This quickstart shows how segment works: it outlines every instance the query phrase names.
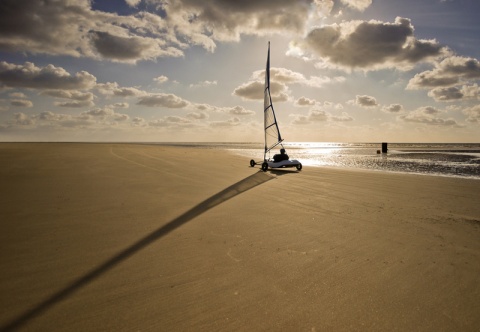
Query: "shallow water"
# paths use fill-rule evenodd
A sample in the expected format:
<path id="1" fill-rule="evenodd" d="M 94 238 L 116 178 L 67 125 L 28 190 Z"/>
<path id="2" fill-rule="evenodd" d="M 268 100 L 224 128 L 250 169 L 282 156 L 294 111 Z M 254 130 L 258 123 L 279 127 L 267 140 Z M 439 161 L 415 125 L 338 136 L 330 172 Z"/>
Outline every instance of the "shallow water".
<path id="1" fill-rule="evenodd" d="M 424 174 L 442 176 L 464 177 L 480 179 L 480 144 L 451 144 L 401 143 L 389 144 L 387 154 L 378 153 L 381 148 L 381 143 L 328 143 L 306 142 L 297 142 L 284 145 L 291 159 L 297 159 L 305 165 L 319 167 L 323 166 L 345 168 L 352 168 L 394 172 Z M 249 157 L 258 161 L 263 159 L 263 148 L 261 144 L 253 143 L 238 144 L 215 144 L 211 147 L 224 148 L 238 155 Z M 272 151 L 271 156 L 279 151 Z"/>

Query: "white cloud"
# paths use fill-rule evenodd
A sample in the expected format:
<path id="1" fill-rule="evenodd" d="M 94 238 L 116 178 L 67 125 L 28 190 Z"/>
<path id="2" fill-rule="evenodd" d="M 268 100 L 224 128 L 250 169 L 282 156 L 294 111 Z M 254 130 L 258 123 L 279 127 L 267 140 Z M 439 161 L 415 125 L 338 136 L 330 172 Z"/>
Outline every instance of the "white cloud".
<path id="1" fill-rule="evenodd" d="M 215 86 L 217 85 L 217 81 L 211 81 L 205 80 L 207 81 L 203 81 L 196 84 L 191 84 L 190 87 L 193 88 L 207 87 L 211 86 Z"/>
<path id="2" fill-rule="evenodd" d="M 407 89 L 428 89 L 442 87 L 449 87 L 462 84 L 462 81 L 466 81 L 474 79 L 480 79 L 480 63 L 477 59 L 458 56 L 451 56 L 436 64 L 434 69 L 417 74 L 410 80 L 407 86 Z"/>
<path id="3" fill-rule="evenodd" d="M 428 125 L 432 126 L 451 127 L 464 127 L 457 123 L 456 120 L 451 118 L 447 119 L 441 118 L 437 116 L 442 111 L 430 106 L 426 107 L 421 107 L 415 110 L 404 115 L 399 116 L 399 120 L 400 119 L 406 122 L 416 123 Z"/>
<path id="4" fill-rule="evenodd" d="M 19 107 L 26 107 L 28 108 L 33 107 L 33 103 L 29 100 L 16 99 L 12 99 L 10 102 L 11 107 L 12 106 Z"/>
<path id="5" fill-rule="evenodd" d="M 135 87 L 121 87 L 115 82 L 109 82 L 107 83 L 100 83 L 96 84 L 95 89 L 97 89 L 99 93 L 109 96 L 126 97 L 136 97 L 143 96 L 147 95 L 147 93 Z"/>
<path id="6" fill-rule="evenodd" d="M 233 94 L 247 100 L 263 100 L 264 96 L 264 83 L 257 81 L 251 81 L 241 85 L 234 90 Z M 272 99 L 274 102 L 278 102 L 287 101 L 289 98 L 289 92 L 288 88 L 285 84 L 278 82 L 270 82 L 270 90 Z"/>
<path id="7" fill-rule="evenodd" d="M 162 75 L 160 76 L 153 79 L 153 80 L 159 84 L 161 84 L 167 82 L 169 80 L 167 76 Z"/>
<path id="8" fill-rule="evenodd" d="M 224 121 L 214 121 L 209 124 L 212 127 L 231 127 L 238 126 L 240 123 L 240 119 L 236 117 L 232 118 L 232 119 Z"/>
<path id="9" fill-rule="evenodd" d="M 466 115 L 467 115 L 467 119 L 465 119 L 469 122 L 480 124 L 480 105 L 475 105 L 475 106 L 467 108 L 462 112 Z"/>
<path id="10" fill-rule="evenodd" d="M 173 94 L 167 94 L 160 93 L 156 94 L 151 94 L 140 97 L 136 105 L 140 105 L 152 107 L 180 108 L 184 108 L 191 104 L 187 101 Z"/>
<path id="11" fill-rule="evenodd" d="M 224 111 L 230 114 L 235 115 L 241 116 L 246 115 L 254 115 L 255 113 L 254 111 L 248 110 L 240 106 L 236 106 L 231 108 L 226 108 Z"/>
<path id="12" fill-rule="evenodd" d="M 14 122 L 16 125 L 25 126 L 30 126 L 34 124 L 34 122 L 30 117 L 23 113 L 19 112 L 14 114 Z"/>
<path id="13" fill-rule="evenodd" d="M 372 4 L 372 0 L 341 0 L 341 2 L 352 8 L 356 9 L 360 11 L 364 11 L 367 8 Z"/>
<path id="14" fill-rule="evenodd" d="M 26 99 L 27 97 L 24 93 L 18 92 L 12 92 L 14 93 L 10 93 L 9 95 L 11 98 L 20 99 Z"/>
<path id="15" fill-rule="evenodd" d="M 342 111 L 341 115 L 335 115 L 329 112 L 322 109 L 313 109 L 309 111 L 308 115 L 294 114 L 290 116 L 293 117 L 292 124 L 301 125 L 305 125 L 317 122 L 349 122 L 355 119 L 347 113 Z"/>
<path id="16" fill-rule="evenodd" d="M 187 118 L 195 120 L 204 120 L 209 118 L 208 114 L 204 112 L 192 112 L 187 114 Z"/>
<path id="17" fill-rule="evenodd" d="M 312 99 L 307 98 L 303 96 L 301 97 L 295 101 L 295 105 L 300 106 L 312 106 L 316 104 L 316 101 Z"/>
<path id="18" fill-rule="evenodd" d="M 141 1 L 142 0 L 125 0 L 126 3 L 131 7 L 137 7 L 138 5 Z"/>

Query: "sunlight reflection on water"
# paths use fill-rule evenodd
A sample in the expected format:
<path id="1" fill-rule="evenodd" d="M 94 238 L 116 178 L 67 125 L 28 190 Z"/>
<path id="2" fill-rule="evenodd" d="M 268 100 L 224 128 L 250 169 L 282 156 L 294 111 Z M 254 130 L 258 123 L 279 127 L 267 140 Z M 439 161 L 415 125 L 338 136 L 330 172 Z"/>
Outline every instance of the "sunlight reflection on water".
<path id="1" fill-rule="evenodd" d="M 376 153 L 381 147 L 381 143 L 335 143 L 313 142 L 296 142 L 284 145 L 291 159 L 298 159 L 304 166 L 352 168 L 407 173 L 414 173 L 447 176 L 466 177 L 480 179 L 480 144 L 450 144 L 402 143 L 390 144 L 388 154 Z M 255 143 L 237 145 L 233 143 L 229 146 L 222 146 L 233 153 L 259 161 L 263 159 L 263 149 L 261 144 Z M 271 157 L 279 151 L 271 151 L 270 156 Z"/>

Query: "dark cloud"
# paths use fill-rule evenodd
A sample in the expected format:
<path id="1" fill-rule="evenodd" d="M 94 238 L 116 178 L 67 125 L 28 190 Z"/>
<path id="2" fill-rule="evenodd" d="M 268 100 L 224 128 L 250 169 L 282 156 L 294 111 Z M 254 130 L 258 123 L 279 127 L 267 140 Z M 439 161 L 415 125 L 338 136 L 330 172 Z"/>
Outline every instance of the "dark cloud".
<path id="1" fill-rule="evenodd" d="M 399 104 L 390 104 L 392 105 L 382 107 L 382 111 L 383 111 L 387 113 L 398 113 L 403 111 L 403 106 Z"/>
<path id="2" fill-rule="evenodd" d="M 56 67 L 51 64 L 41 68 L 35 66 L 32 62 L 27 62 L 23 65 L 19 65 L 8 63 L 3 60 L 0 64 L 0 82 L 9 87 L 43 89 L 57 89 L 66 90 L 89 89 L 93 87 L 96 82 L 96 77 L 85 71 L 81 71 L 72 76 L 64 69 L 60 67 Z"/>
<path id="3" fill-rule="evenodd" d="M 135 15 L 120 16 L 116 14 L 92 10 L 90 0 L 67 1 L 57 0 L 3 0 L 0 4 L 0 50 L 15 52 L 43 53 L 55 55 L 68 55 L 76 57 L 104 58 L 116 61 L 129 62 L 160 57 L 175 57 L 182 56 L 183 52 L 178 48 L 179 43 L 176 39 L 173 28 L 167 28 L 166 23 L 161 17 L 151 13 L 141 12 Z"/>
<path id="4" fill-rule="evenodd" d="M 357 95 L 356 98 L 355 103 L 360 106 L 369 108 L 370 107 L 374 107 L 378 106 L 378 104 L 375 98 L 370 96 L 364 95 Z"/>
<path id="5" fill-rule="evenodd" d="M 95 50 L 104 58 L 112 60 L 127 62 L 134 62 L 140 59 L 153 59 L 159 56 L 159 52 L 155 51 L 155 46 L 157 45 L 157 41 L 151 38 L 139 37 L 136 36 L 132 37 L 115 36 L 107 32 L 93 31 L 91 33 L 91 37 Z"/>
<path id="6" fill-rule="evenodd" d="M 33 107 L 33 103 L 29 100 L 18 99 L 14 99 L 10 101 L 10 105 L 12 106 L 19 107 L 29 107 L 27 108 Z"/>
<path id="7" fill-rule="evenodd" d="M 428 96 L 432 97 L 433 98 L 437 101 L 453 101 L 462 99 L 464 96 L 460 88 L 456 87 L 447 87 L 445 88 L 436 88 L 430 91 L 429 90 Z"/>
<path id="8" fill-rule="evenodd" d="M 376 21 L 363 21 L 345 22 L 338 25 L 328 25 L 311 30 L 303 41 L 292 44 L 303 51 L 310 52 L 329 65 L 352 69 L 374 69 L 389 68 L 408 69 L 417 63 L 423 61 L 431 61 L 446 53 L 447 49 L 440 45 L 435 41 L 417 40 L 414 36 L 414 28 L 408 18 L 397 18 L 394 23 L 388 23 Z"/>

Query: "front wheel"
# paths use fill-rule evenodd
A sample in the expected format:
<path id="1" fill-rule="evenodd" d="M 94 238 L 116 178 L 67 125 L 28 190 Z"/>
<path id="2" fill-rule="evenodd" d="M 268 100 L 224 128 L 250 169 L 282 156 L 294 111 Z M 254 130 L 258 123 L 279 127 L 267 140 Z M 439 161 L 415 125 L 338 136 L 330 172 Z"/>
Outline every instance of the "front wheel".
<path id="1" fill-rule="evenodd" d="M 302 164 L 300 163 L 296 165 L 297 170 L 299 170 L 299 172 L 302 168 Z"/>
<path id="2" fill-rule="evenodd" d="M 253 159 L 251 160 L 250 161 L 250 166 L 253 167 L 254 167 L 256 163 L 255 162 Z"/>
<path id="3" fill-rule="evenodd" d="M 266 162 L 265 161 L 262 165 L 262 169 L 265 173 L 267 171 L 268 167 L 268 163 Z"/>

